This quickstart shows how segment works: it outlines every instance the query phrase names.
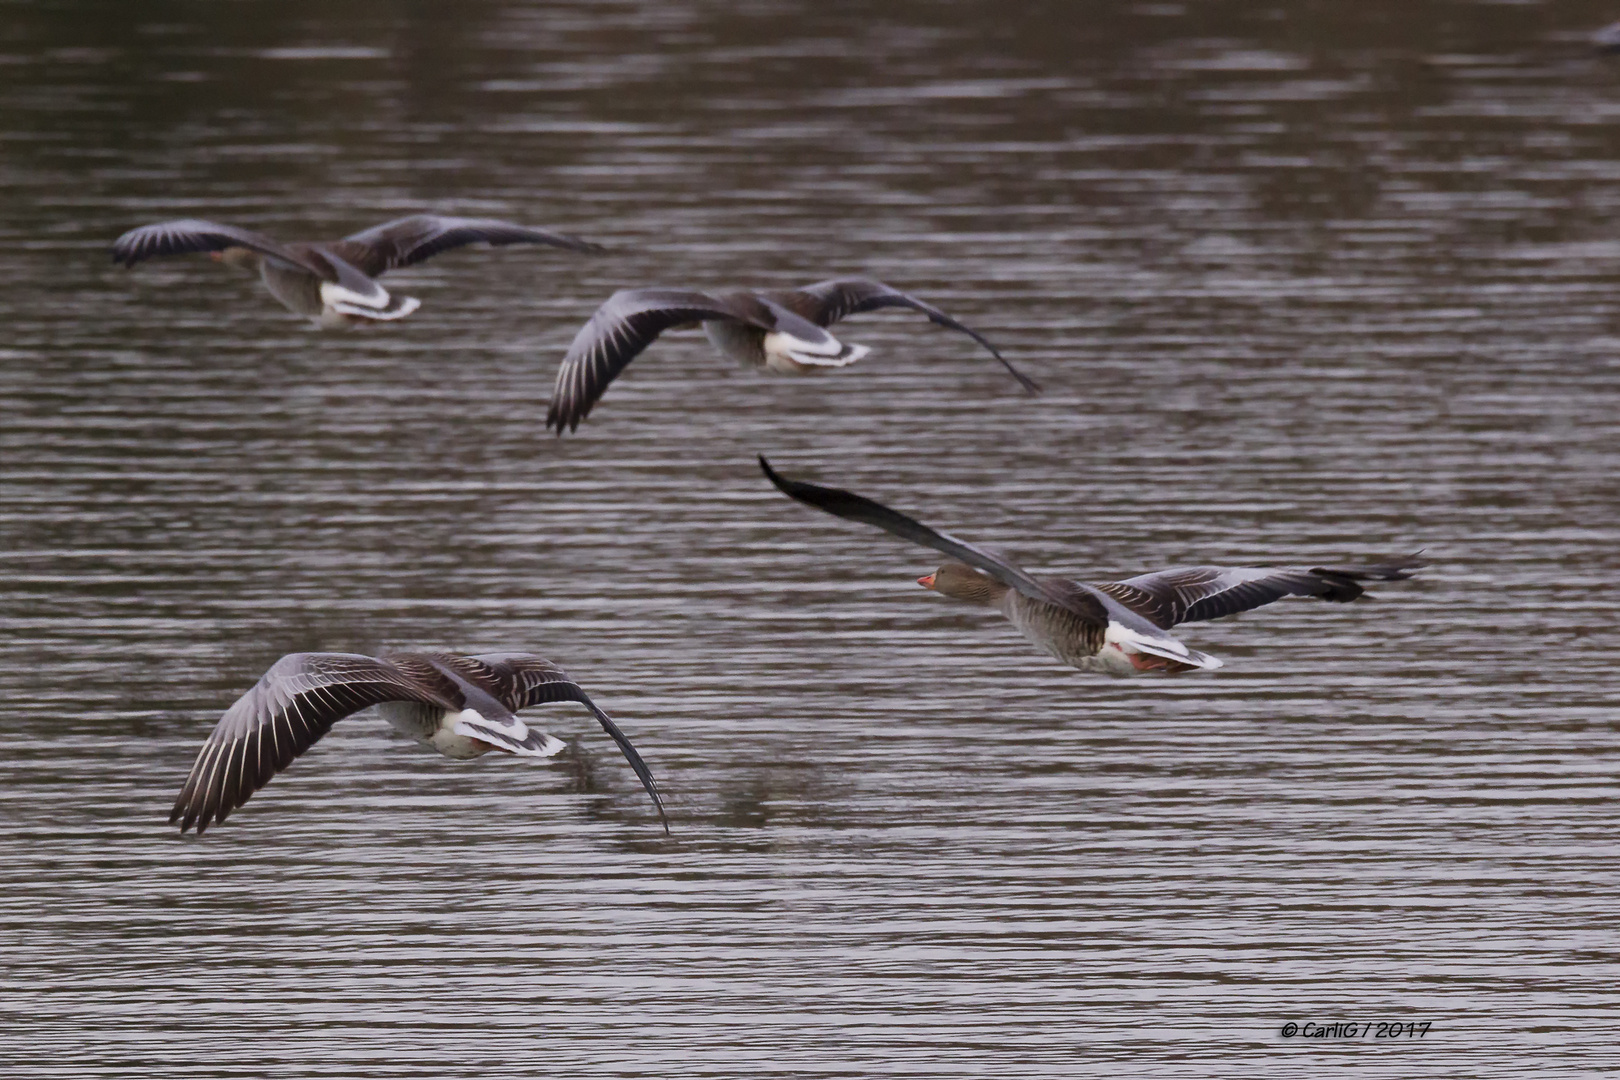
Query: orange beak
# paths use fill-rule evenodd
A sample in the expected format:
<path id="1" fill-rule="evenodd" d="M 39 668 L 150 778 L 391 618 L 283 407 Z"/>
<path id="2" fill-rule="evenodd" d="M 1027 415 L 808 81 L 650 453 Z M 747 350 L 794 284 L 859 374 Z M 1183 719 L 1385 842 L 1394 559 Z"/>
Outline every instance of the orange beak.
<path id="1" fill-rule="evenodd" d="M 931 590 L 935 588 L 935 579 L 936 575 L 932 574 L 917 579 L 917 583 L 927 589 Z"/>

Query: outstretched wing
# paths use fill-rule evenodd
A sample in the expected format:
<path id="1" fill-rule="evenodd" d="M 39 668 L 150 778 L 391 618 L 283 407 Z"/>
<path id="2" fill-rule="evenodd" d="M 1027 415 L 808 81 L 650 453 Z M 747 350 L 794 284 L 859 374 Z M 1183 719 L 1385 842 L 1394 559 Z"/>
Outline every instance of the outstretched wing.
<path id="1" fill-rule="evenodd" d="M 867 498 L 848 491 L 787 479 L 776 473 L 761 455 L 759 461 L 765 474 L 776 487 L 791 498 L 839 517 L 875 526 L 896 536 L 944 553 L 984 571 L 1027 597 L 1054 605 L 1096 625 L 1106 625 L 1109 618 L 1102 601 L 1080 586 L 1061 588 L 1035 578 L 1004 557 L 935 529 Z"/>
<path id="2" fill-rule="evenodd" d="M 685 323 L 716 319 L 751 322 L 732 305 L 701 292 L 669 289 L 619 290 L 600 306 L 574 339 L 559 368 L 547 416 L 547 428 L 575 430 L 611 382 L 624 368 L 664 331 Z"/>
<path id="3" fill-rule="evenodd" d="M 113 261 L 128 267 L 151 257 L 191 253 L 218 252 L 234 247 L 247 248 L 305 269 L 314 269 L 297 252 L 263 235 L 235 227 L 197 219 L 180 219 L 143 226 L 127 232 L 114 241 L 112 248 Z"/>
<path id="4" fill-rule="evenodd" d="M 880 282 L 861 278 L 841 278 L 828 280 L 793 290 L 769 293 L 770 298 L 820 326 L 827 327 L 850 315 L 886 307 L 901 307 L 924 314 L 935 324 L 967 335 L 987 349 L 1029 393 L 1040 393 L 1039 386 L 1008 362 L 986 338 L 932 305 Z"/>
<path id="5" fill-rule="evenodd" d="M 1291 595 L 1315 597 L 1334 602 L 1352 602 L 1366 591 L 1359 582 L 1404 580 L 1425 563 L 1415 556 L 1359 566 L 1304 568 L 1234 568 L 1207 566 L 1171 569 L 1134 577 L 1122 582 L 1100 583 L 1093 586 L 1165 630 L 1182 623 L 1218 618 L 1256 608 Z"/>
<path id="6" fill-rule="evenodd" d="M 476 243 L 504 246 L 519 244 L 541 244 L 582 252 L 602 252 L 601 246 L 570 235 L 552 232 L 494 219 L 469 218 L 419 214 L 396 219 L 353 234 L 328 246 L 370 276 L 417 263 L 445 251 Z"/>
<path id="7" fill-rule="evenodd" d="M 321 738 L 339 720 L 372 705 L 390 701 L 409 701 L 455 709 L 462 708 L 454 685 L 435 673 L 427 684 L 389 663 L 367 656 L 339 653 L 299 653 L 286 655 L 228 709 L 205 742 L 176 801 L 169 820 L 185 830 L 194 825 L 200 834 L 213 821 L 222 821 L 281 770 Z M 442 692 L 427 689 L 442 684 Z"/>
<path id="8" fill-rule="evenodd" d="M 521 654 L 488 654 L 469 658 L 483 665 L 494 683 L 494 695 L 514 713 L 529 706 L 560 701 L 574 701 L 587 707 L 619 747 L 656 806 L 667 833 L 669 828 L 663 805 L 650 769 L 624 733 L 561 668 L 539 656 Z"/>

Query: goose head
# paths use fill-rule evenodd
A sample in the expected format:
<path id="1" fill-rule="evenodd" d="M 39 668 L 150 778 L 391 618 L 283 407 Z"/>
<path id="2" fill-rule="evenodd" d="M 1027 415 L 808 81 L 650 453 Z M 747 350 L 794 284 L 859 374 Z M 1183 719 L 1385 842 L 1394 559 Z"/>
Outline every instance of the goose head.
<path id="1" fill-rule="evenodd" d="M 1006 585 L 981 573 L 964 563 L 952 561 L 944 564 L 934 573 L 918 579 L 918 583 L 924 587 L 950 597 L 980 604 L 993 605 L 999 602 L 1008 589 Z"/>

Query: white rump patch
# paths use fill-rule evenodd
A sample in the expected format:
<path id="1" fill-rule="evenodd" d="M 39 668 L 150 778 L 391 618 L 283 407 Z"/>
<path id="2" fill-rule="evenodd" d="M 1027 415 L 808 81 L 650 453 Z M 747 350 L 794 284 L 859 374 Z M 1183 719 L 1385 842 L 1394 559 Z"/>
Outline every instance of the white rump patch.
<path id="1" fill-rule="evenodd" d="M 343 325 L 354 321 L 371 322 L 393 321 L 404 317 L 416 310 L 420 303 L 416 298 L 404 297 L 401 303 L 390 309 L 384 310 L 361 308 L 346 304 L 328 305 L 321 321 L 337 325 Z"/>
<path id="2" fill-rule="evenodd" d="M 1110 621 L 1105 634 L 1104 653 L 1112 646 L 1117 646 L 1123 653 L 1136 652 L 1171 660 L 1210 670 L 1223 666 L 1223 662 L 1216 658 L 1189 648 L 1177 639 L 1169 635 L 1149 635 Z"/>
<path id="3" fill-rule="evenodd" d="M 448 716 L 445 722 L 453 734 L 486 742 L 496 750 L 521 756 L 540 757 L 552 757 L 566 747 L 565 743 L 543 732 L 530 728 L 520 719 L 514 716 L 503 720 L 491 720 L 471 708 Z"/>
<path id="4" fill-rule="evenodd" d="M 393 297 L 379 286 L 375 295 L 364 296 L 335 283 L 321 283 L 321 295 L 323 303 L 330 311 L 349 317 L 376 321 L 390 321 L 405 317 L 413 312 L 421 305 L 417 298 L 406 296 Z"/>
<path id="5" fill-rule="evenodd" d="M 786 354 L 799 353 L 812 356 L 830 357 L 836 356 L 843 351 L 843 345 L 829 334 L 824 341 L 814 342 L 807 341 L 785 331 L 769 331 L 764 338 L 764 347 L 767 352 L 778 352 Z"/>
<path id="6" fill-rule="evenodd" d="M 323 282 L 319 289 L 324 304 L 335 307 L 343 305 L 374 311 L 386 309 L 389 305 L 391 297 L 385 288 L 379 285 L 371 292 L 361 293 L 346 287 L 338 282 Z"/>
<path id="7" fill-rule="evenodd" d="M 767 358 L 767 367 L 777 367 L 771 361 L 784 357 L 797 367 L 845 367 L 858 361 L 870 352 L 869 347 L 861 345 L 846 345 L 829 335 L 826 341 L 811 343 L 780 330 L 766 333 L 762 344 Z"/>
<path id="8" fill-rule="evenodd" d="M 870 351 L 868 346 L 847 346 L 842 353 L 833 357 L 817 356 L 794 353 L 788 354 L 794 361 L 804 366 L 833 367 L 842 367 L 851 365 L 863 358 Z"/>

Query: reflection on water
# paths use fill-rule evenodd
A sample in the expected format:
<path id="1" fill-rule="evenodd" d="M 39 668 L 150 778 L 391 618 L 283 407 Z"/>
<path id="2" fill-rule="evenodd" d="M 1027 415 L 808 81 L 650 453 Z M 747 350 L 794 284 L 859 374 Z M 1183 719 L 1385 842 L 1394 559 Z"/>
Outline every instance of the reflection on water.
<path id="1" fill-rule="evenodd" d="M 308 4 L 19 9 L 0 28 L 0 312 L 0 692 L 8 705 L 0 983 L 15 1066 L 30 1075 L 1059 1075 L 1134 1066 L 1150 1075 L 1317 1074 L 1323 1054 L 1381 1076 L 1440 1061 L 1510 1076 L 1604 1061 L 1614 1040 L 1614 669 L 1616 293 L 1620 71 L 1585 42 L 1613 14 L 1595 4 L 1424 3 L 1273 9 L 1216 1 L 1191 5 L 749 5 L 464 4 L 391 10 Z M 579 743 L 574 763 L 446 762 L 363 718 L 343 724 L 217 831 L 182 842 L 162 821 L 195 751 L 221 710 L 284 651 L 532 648 L 569 668 L 637 742 L 670 798 L 675 835 L 664 839 L 632 775 L 583 710 L 558 706 L 548 728 Z M 791 472 L 855 488 L 1050 571 L 1099 578 L 1184 562 L 1314 561 L 1429 548 L 1432 569 L 1351 609 L 1291 602 L 1184 634 L 1229 665 L 1214 676 L 1120 682 L 1079 675 L 1035 654 L 1000 621 L 917 589 L 930 555 L 785 502 L 757 474 L 760 450 Z M 840 334 L 874 351 L 851 371 L 799 381 L 734 369 L 695 335 L 670 335 L 618 379 L 576 437 L 541 430 L 555 363 L 594 305 L 620 285 L 789 286 L 840 273 L 875 275 L 975 325 L 1048 389 L 1031 401 L 968 341 L 901 313 L 857 317 Z M 611 244 L 604 258 L 520 250 L 452 255 L 389 278 L 424 304 L 407 323 L 362 334 L 311 331 L 244 278 L 197 258 L 113 268 L 104 245 L 132 224 L 197 214 L 293 237 L 336 235 L 421 207 L 547 224 Z M 1323 1047 L 1280 1038 L 1284 1020 L 1432 1020 L 1422 1043 Z"/>

